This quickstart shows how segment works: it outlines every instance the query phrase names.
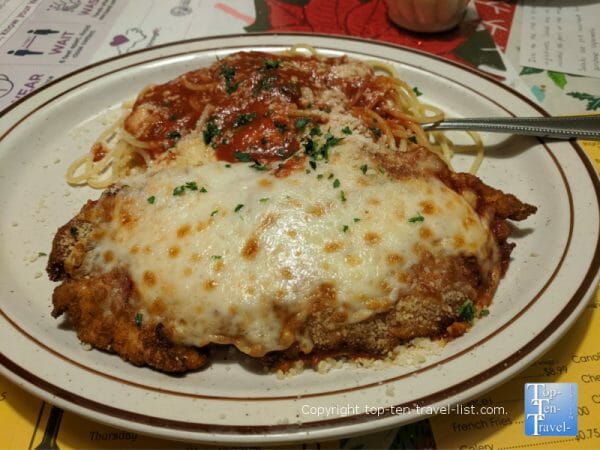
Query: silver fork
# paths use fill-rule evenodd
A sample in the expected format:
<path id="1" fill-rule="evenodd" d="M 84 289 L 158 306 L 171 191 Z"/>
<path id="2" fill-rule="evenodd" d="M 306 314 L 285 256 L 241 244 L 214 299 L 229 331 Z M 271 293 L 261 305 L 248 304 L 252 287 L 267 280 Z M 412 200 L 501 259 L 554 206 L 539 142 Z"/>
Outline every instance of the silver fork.
<path id="1" fill-rule="evenodd" d="M 577 139 L 600 140 L 600 115 L 594 116 L 584 116 L 540 117 L 514 117 L 506 118 L 502 117 L 490 118 L 450 118 L 440 121 L 421 124 L 426 131 L 442 130 L 458 130 L 481 131 L 504 133 L 563 139 Z"/>

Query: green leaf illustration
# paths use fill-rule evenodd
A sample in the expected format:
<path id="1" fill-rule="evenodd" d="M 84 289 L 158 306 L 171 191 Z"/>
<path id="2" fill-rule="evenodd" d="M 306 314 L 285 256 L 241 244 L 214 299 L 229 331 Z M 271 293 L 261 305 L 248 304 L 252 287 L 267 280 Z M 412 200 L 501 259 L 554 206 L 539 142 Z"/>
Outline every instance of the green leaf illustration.
<path id="1" fill-rule="evenodd" d="M 557 86 L 561 89 L 565 89 L 564 88 L 567 83 L 567 79 L 565 74 L 561 72 L 557 72 L 548 70 L 547 73 L 548 76 L 554 83 Z"/>
<path id="2" fill-rule="evenodd" d="M 539 69 L 537 68 L 524 66 L 521 71 L 520 74 L 521 75 L 526 75 L 540 73 L 544 72 L 544 69 Z"/>
<path id="3" fill-rule="evenodd" d="M 267 30 L 271 28 L 271 24 L 269 14 L 269 9 L 266 0 L 254 0 L 255 6 L 255 22 L 243 28 L 248 32 L 262 32 Z"/>
<path id="4" fill-rule="evenodd" d="M 591 94 L 578 92 L 570 92 L 566 94 L 582 101 L 588 101 L 586 109 L 589 111 L 594 111 L 600 109 L 600 96 L 595 96 Z"/>
<path id="5" fill-rule="evenodd" d="M 464 42 L 452 52 L 467 61 L 477 66 L 484 65 L 500 70 L 505 71 L 506 69 L 501 56 L 490 34 L 487 30 L 481 30 L 475 32 Z"/>

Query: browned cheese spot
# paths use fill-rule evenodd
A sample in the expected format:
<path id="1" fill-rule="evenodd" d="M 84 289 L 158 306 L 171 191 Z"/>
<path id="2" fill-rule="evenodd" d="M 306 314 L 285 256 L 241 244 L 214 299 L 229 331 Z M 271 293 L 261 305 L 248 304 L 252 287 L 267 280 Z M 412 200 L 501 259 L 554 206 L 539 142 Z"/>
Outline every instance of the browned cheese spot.
<path id="1" fill-rule="evenodd" d="M 429 215 L 433 214 L 435 213 L 437 209 L 434 203 L 430 201 L 426 200 L 420 202 L 421 209 L 424 214 Z"/>
<path id="2" fill-rule="evenodd" d="M 217 283 L 215 280 L 209 279 L 204 282 L 204 289 L 208 291 L 214 290 L 216 288 L 217 284 Z"/>
<path id="3" fill-rule="evenodd" d="M 290 238 L 295 239 L 297 236 L 297 232 L 295 230 L 291 229 L 286 232 L 286 233 Z"/>
<path id="4" fill-rule="evenodd" d="M 131 226 L 135 223 L 137 219 L 131 212 L 126 209 L 121 209 L 120 212 L 120 221 L 122 225 L 127 226 Z"/>
<path id="5" fill-rule="evenodd" d="M 257 238 L 253 236 L 247 241 L 243 248 L 241 253 L 244 258 L 251 260 L 255 259 L 260 247 L 259 248 L 259 243 Z"/>
<path id="6" fill-rule="evenodd" d="M 239 309 L 237 305 L 230 305 L 228 308 L 229 313 L 233 316 L 236 315 Z"/>
<path id="7" fill-rule="evenodd" d="M 207 228 L 208 226 L 208 222 L 202 221 L 201 221 L 196 224 L 196 231 L 201 232 Z"/>
<path id="8" fill-rule="evenodd" d="M 103 238 L 106 234 L 107 233 L 103 230 L 95 230 L 91 235 L 91 239 L 94 240 L 99 240 Z"/>
<path id="9" fill-rule="evenodd" d="M 335 287 L 332 283 L 323 283 L 313 292 L 309 299 L 309 303 L 311 304 L 313 312 L 323 311 L 332 306 L 336 302 L 337 298 L 337 293 Z"/>
<path id="10" fill-rule="evenodd" d="M 367 187 L 371 185 L 371 183 L 369 179 L 366 177 L 362 176 L 358 178 L 357 179 L 356 181 L 358 185 L 365 187 Z"/>
<path id="11" fill-rule="evenodd" d="M 323 248 L 326 253 L 333 253 L 339 250 L 343 247 L 343 243 L 342 243 L 338 241 L 334 241 L 326 244 L 325 244 L 324 248 Z"/>
<path id="12" fill-rule="evenodd" d="M 103 258 L 106 263 L 110 263 L 114 258 L 114 254 L 112 251 L 108 250 L 105 252 L 104 253 Z"/>
<path id="13" fill-rule="evenodd" d="M 383 292 L 387 295 L 389 295 L 393 290 L 392 286 L 386 281 L 385 280 L 381 280 L 379 284 L 379 286 Z"/>
<path id="14" fill-rule="evenodd" d="M 145 271 L 143 275 L 143 279 L 145 283 L 149 286 L 154 286 L 156 283 L 156 277 L 154 273 L 150 271 Z"/>
<path id="15" fill-rule="evenodd" d="M 358 256 L 357 255 L 349 254 L 350 255 L 346 255 L 344 259 L 346 264 L 356 267 L 362 263 L 362 259 Z"/>
<path id="16" fill-rule="evenodd" d="M 391 253 L 389 254 L 388 254 L 386 259 L 387 259 L 388 264 L 393 265 L 402 265 L 404 262 L 404 257 L 401 255 L 397 253 Z"/>
<path id="17" fill-rule="evenodd" d="M 405 271 L 399 271 L 396 275 L 396 279 L 400 282 L 405 284 L 409 282 L 410 281 L 410 277 L 408 273 Z"/>
<path id="18" fill-rule="evenodd" d="M 201 255 L 196 252 L 193 252 L 191 255 L 191 259 L 193 262 L 197 262 L 201 260 L 202 259 Z"/>
<path id="19" fill-rule="evenodd" d="M 365 241 L 368 245 L 376 245 L 382 240 L 381 236 L 377 233 L 371 231 L 366 233 L 365 233 L 363 237 Z"/>
<path id="20" fill-rule="evenodd" d="M 147 255 L 152 253 L 152 248 L 150 246 L 146 245 L 145 247 L 144 245 L 143 252 L 144 254 L 148 254 Z"/>
<path id="21" fill-rule="evenodd" d="M 458 234 L 453 237 L 453 240 L 455 248 L 463 248 L 465 245 L 465 240 L 463 236 L 459 234 Z"/>
<path id="22" fill-rule="evenodd" d="M 168 251 L 169 257 L 174 258 L 178 257 L 180 253 L 180 248 L 177 246 L 173 246 L 168 249 Z"/>
<path id="23" fill-rule="evenodd" d="M 426 226 L 423 226 L 419 228 L 419 234 L 422 239 L 427 239 L 431 238 L 433 234 L 430 228 Z"/>
<path id="24" fill-rule="evenodd" d="M 388 299 L 382 298 L 374 298 L 367 300 L 365 303 L 367 308 L 371 310 L 372 311 L 383 311 L 389 309 L 391 305 L 391 303 Z"/>
<path id="25" fill-rule="evenodd" d="M 315 203 L 317 204 L 309 205 L 307 208 L 307 213 L 313 216 L 317 217 L 321 217 L 325 214 L 325 210 L 324 206 L 320 203 Z"/>
<path id="26" fill-rule="evenodd" d="M 371 198 L 368 199 L 367 203 L 374 206 L 378 206 L 382 203 L 381 202 L 379 199 L 371 197 Z"/>
<path id="27" fill-rule="evenodd" d="M 293 272 L 287 267 L 285 267 L 281 269 L 281 274 L 282 278 L 286 280 L 290 280 L 293 279 Z"/>
<path id="28" fill-rule="evenodd" d="M 130 252 L 132 255 L 136 255 L 139 251 L 140 249 L 138 245 L 133 245 L 135 246 L 131 247 Z"/>
<path id="29" fill-rule="evenodd" d="M 190 275 L 191 277 L 192 272 L 192 268 L 190 267 L 186 267 L 185 269 L 184 267 L 183 273 L 184 275 L 189 277 Z"/>
<path id="30" fill-rule="evenodd" d="M 474 225 L 475 225 L 476 221 L 472 216 L 468 215 L 463 219 L 463 224 L 465 228 L 469 228 Z"/>
<path id="31" fill-rule="evenodd" d="M 214 268 L 215 272 L 220 272 L 223 270 L 224 266 L 224 265 L 223 261 L 219 260 L 215 263 Z"/>
<path id="32" fill-rule="evenodd" d="M 271 180 L 265 178 L 261 178 L 258 182 L 259 186 L 260 186 L 264 188 L 271 188 L 273 184 Z"/>
<path id="33" fill-rule="evenodd" d="M 163 300 L 161 299 L 157 299 L 150 305 L 149 312 L 155 315 L 162 315 L 166 310 L 166 306 Z"/>
<path id="34" fill-rule="evenodd" d="M 191 225 L 187 224 L 180 226 L 177 231 L 177 236 L 180 240 L 181 239 L 190 234 L 191 230 Z"/>

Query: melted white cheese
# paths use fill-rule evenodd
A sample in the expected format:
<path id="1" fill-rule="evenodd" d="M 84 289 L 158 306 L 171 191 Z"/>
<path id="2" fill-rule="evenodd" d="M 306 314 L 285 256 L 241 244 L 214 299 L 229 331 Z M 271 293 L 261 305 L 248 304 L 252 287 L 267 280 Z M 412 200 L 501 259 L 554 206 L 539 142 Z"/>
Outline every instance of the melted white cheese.
<path id="1" fill-rule="evenodd" d="M 318 162 L 316 170 L 301 170 L 282 178 L 251 168 L 250 164 L 214 162 L 198 167 L 172 167 L 127 179 L 126 186 L 118 193 L 112 221 L 103 225 L 105 233 L 88 257 L 88 263 L 97 270 L 109 270 L 116 266 L 123 267 L 128 271 L 139 295 L 145 316 L 165 321 L 174 327 L 178 342 L 200 346 L 213 342 L 233 344 L 253 357 L 286 348 L 296 340 L 304 351 L 310 351 L 312 343 L 299 326 L 291 334 L 280 312 L 302 324 L 309 314 L 311 294 L 325 283 L 335 288 L 340 309 L 347 313 L 347 323 L 355 323 L 393 306 L 398 295 L 407 288 L 399 274 L 418 262 L 417 243 L 435 254 L 455 255 L 460 254 L 475 255 L 482 263 L 492 257 L 495 250 L 489 230 L 463 198 L 435 178 L 395 180 L 378 171 L 359 149 L 355 136 L 336 148 L 328 163 Z M 173 195 L 175 188 L 195 182 L 198 189 L 183 188 L 183 195 Z M 361 169 L 363 164 L 369 165 L 365 175 Z"/>

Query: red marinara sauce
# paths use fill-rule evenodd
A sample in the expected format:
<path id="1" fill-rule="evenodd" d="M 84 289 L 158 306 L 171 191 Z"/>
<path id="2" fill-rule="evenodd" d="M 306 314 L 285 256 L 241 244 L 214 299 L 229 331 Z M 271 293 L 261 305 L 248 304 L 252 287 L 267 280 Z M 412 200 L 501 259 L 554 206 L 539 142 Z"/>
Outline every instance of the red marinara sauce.
<path id="1" fill-rule="evenodd" d="M 207 68 L 189 72 L 167 83 L 149 87 L 139 95 L 130 114 L 125 121 L 125 129 L 137 139 L 149 145 L 149 154 L 155 158 L 172 148 L 180 138 L 193 131 L 205 108 L 210 108 L 202 130 L 204 141 L 213 147 L 217 158 L 229 162 L 244 161 L 254 161 L 260 164 L 286 159 L 299 150 L 301 134 L 304 130 L 302 110 L 311 109 L 329 110 L 329 106 L 317 100 L 312 105 L 303 94 L 303 89 L 309 89 L 315 100 L 324 89 L 339 88 L 349 101 L 358 92 L 364 91 L 367 84 L 373 81 L 373 77 L 357 77 L 351 80 L 333 75 L 331 67 L 348 62 L 346 57 L 328 58 L 298 55 L 280 55 L 258 52 L 242 52 L 231 55 Z M 311 117 L 312 122 L 320 119 Z"/>

